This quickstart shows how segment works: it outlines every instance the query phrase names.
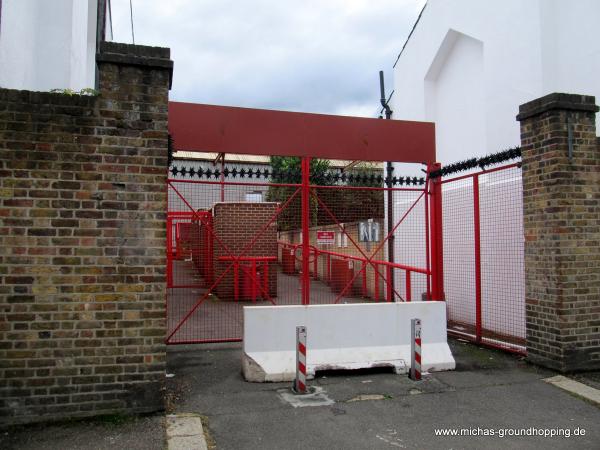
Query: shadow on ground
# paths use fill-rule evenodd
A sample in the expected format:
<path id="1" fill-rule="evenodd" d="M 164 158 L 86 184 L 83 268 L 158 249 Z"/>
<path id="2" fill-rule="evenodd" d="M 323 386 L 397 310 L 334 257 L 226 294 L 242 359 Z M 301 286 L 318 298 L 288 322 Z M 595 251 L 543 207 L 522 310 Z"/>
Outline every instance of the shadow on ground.
<path id="1" fill-rule="evenodd" d="M 163 414 L 147 416 L 106 416 L 94 419 L 50 424 L 19 426 L 0 431 L 0 448 L 6 450 L 85 450 L 89 449 L 100 450 L 128 449 L 137 450 L 164 449 L 166 444 L 165 435 L 165 420 Z"/>

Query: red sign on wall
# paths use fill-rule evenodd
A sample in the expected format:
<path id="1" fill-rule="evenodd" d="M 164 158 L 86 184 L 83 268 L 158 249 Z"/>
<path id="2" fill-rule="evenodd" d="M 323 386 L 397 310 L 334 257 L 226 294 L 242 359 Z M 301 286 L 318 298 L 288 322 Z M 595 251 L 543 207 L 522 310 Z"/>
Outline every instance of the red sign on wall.
<path id="1" fill-rule="evenodd" d="M 334 244 L 335 240 L 335 232 L 333 231 L 318 231 L 316 232 L 317 238 L 317 244 L 320 245 L 330 245 Z"/>

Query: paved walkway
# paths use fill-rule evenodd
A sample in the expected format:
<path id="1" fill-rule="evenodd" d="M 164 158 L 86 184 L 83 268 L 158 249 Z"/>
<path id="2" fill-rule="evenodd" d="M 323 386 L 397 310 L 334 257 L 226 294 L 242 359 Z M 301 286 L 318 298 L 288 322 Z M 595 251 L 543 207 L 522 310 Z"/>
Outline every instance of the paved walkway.
<path id="1" fill-rule="evenodd" d="M 313 381 L 334 401 L 333 405 L 296 408 L 283 400 L 278 390 L 287 389 L 289 384 L 254 384 L 243 381 L 240 372 L 241 346 L 236 344 L 222 344 L 209 347 L 169 347 L 168 370 L 175 376 L 168 379 L 173 411 L 206 415 L 206 430 L 219 449 L 384 449 L 395 448 L 418 449 L 496 448 L 555 449 L 600 449 L 600 409 L 544 381 L 557 374 L 530 365 L 514 356 L 456 341 L 450 342 L 457 361 L 457 371 L 433 374 L 420 382 L 412 382 L 405 376 L 383 373 L 362 373 L 328 374 Z M 503 429 L 526 429 L 531 427 L 571 433 L 571 437 L 515 436 L 495 437 L 475 436 L 441 437 L 434 435 L 437 428 L 461 428 L 482 434 L 491 427 L 498 433 L 506 433 Z M 572 436 L 576 428 L 585 429 L 585 436 Z"/>
<path id="2" fill-rule="evenodd" d="M 280 391 L 287 392 L 289 383 L 256 384 L 244 382 L 240 373 L 241 346 L 237 344 L 222 344 L 207 346 L 170 347 L 168 355 L 168 379 L 168 413 L 198 417 L 203 423 L 209 449 L 406 449 L 494 449 L 498 448 L 541 449 L 600 449 L 600 408 L 580 399 L 545 381 L 557 374 L 530 365 L 513 356 L 456 341 L 450 341 L 457 363 L 457 371 L 429 375 L 422 382 L 412 382 L 405 376 L 388 373 L 352 372 L 323 374 L 310 383 L 331 400 L 322 406 L 296 407 L 286 401 Z M 115 417 L 67 423 L 19 427 L 0 431 L 0 448 L 25 450 L 50 449 L 73 450 L 102 449 L 127 449 L 162 450 L 166 447 L 164 415 L 134 418 Z M 525 429 L 532 433 L 531 428 L 571 433 L 570 437 L 517 436 L 489 437 L 480 435 L 492 429 L 497 433 L 510 429 Z M 436 436 L 435 430 L 444 428 L 478 432 L 480 436 Z M 573 377 L 592 385 L 600 378 L 598 372 Z M 585 429 L 585 436 L 574 436 L 575 429 Z"/>
<path id="3" fill-rule="evenodd" d="M 249 301 L 222 301 L 214 295 L 210 295 L 185 321 L 171 338 L 175 341 L 182 341 L 203 340 L 207 341 L 237 339 L 241 339 L 243 332 L 243 306 L 272 305 L 272 302 L 259 299 L 255 302 Z M 173 331 L 195 306 L 198 301 L 207 291 L 203 288 L 168 289 L 167 315 L 169 331 Z M 282 273 L 277 265 L 278 270 L 277 297 L 273 298 L 273 302 L 278 305 L 300 305 L 301 301 L 300 279 L 298 275 L 287 275 Z M 192 263 L 187 261 L 174 261 L 174 279 L 178 285 L 202 285 L 202 280 L 197 277 L 197 273 L 193 268 Z M 326 283 L 311 279 L 311 304 L 332 304 L 336 301 L 338 294 L 334 293 Z M 346 295 L 340 299 L 340 303 L 357 303 L 367 301 L 363 298 Z"/>

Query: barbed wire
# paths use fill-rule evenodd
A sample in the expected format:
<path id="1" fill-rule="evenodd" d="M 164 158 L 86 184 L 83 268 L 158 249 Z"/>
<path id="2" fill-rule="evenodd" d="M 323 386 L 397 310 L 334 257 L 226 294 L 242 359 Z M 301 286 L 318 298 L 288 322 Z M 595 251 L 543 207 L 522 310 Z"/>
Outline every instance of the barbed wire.
<path id="1" fill-rule="evenodd" d="M 247 179 L 263 179 L 275 183 L 301 183 L 301 170 L 293 170 L 280 171 L 271 169 L 226 167 L 222 171 L 218 169 L 187 167 L 183 165 L 172 165 L 169 170 L 174 177 L 180 176 L 191 178 L 220 180 L 222 174 L 226 180 Z M 311 176 L 311 184 L 338 185 L 352 185 L 368 187 L 382 187 L 385 182 L 386 186 L 422 185 L 426 182 L 424 177 L 396 176 L 385 176 L 373 173 L 352 173 L 327 171 Z"/>
<path id="2" fill-rule="evenodd" d="M 444 166 L 440 169 L 430 173 L 430 178 L 435 178 L 473 169 L 478 168 L 484 171 L 486 167 L 515 159 L 521 158 L 521 147 L 517 146 L 497 153 L 478 158 L 473 158 Z"/>

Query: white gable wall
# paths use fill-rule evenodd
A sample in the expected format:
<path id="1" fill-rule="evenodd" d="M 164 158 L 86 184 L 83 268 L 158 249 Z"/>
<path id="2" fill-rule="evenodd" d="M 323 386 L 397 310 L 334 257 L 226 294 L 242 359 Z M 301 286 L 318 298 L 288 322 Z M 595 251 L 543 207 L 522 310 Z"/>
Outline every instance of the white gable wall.
<path id="1" fill-rule="evenodd" d="M 520 144 L 519 124 L 516 120 L 519 105 L 552 92 L 565 92 L 595 95 L 600 103 L 600 43 L 596 29 L 600 21 L 600 2 L 594 0 L 429 0 L 420 20 L 394 69 L 393 119 L 434 121 L 436 125 L 437 160 L 445 164 L 497 152 Z M 501 185 L 487 182 L 494 180 L 494 176 L 480 178 L 483 279 L 483 295 L 486 302 L 512 301 L 506 317 L 515 336 L 524 337 L 523 317 L 519 312 L 524 300 L 524 276 L 517 276 L 522 264 L 522 213 L 518 207 L 522 189 L 519 176 Z M 450 311 L 451 319 L 470 323 L 474 318 L 474 271 L 472 193 L 470 181 L 465 180 L 444 186 L 444 235 L 446 296 L 455 309 Z M 422 266 L 425 262 L 416 260 L 412 255 L 424 255 L 424 239 L 405 230 L 397 230 L 395 242 L 395 258 L 397 262 Z M 422 176 L 419 167 L 396 164 L 394 174 Z M 420 216 L 408 231 L 424 229 L 424 219 Z M 487 305 L 483 316 L 488 328 L 494 323 L 486 314 L 494 312 Z M 402 286 L 401 274 L 396 274 L 395 285 Z M 497 174 L 499 180 L 513 173 Z M 497 223 L 501 219 L 505 225 L 499 229 Z M 502 268 L 512 268 L 509 276 Z M 396 222 L 403 215 L 396 211 Z"/>
<path id="2" fill-rule="evenodd" d="M 595 95 L 598 103 L 600 99 L 600 40 L 598 36 L 598 27 L 600 23 L 600 3 L 596 0 L 578 0 L 574 1 L 552 0 L 544 0 L 542 9 L 543 17 L 550 18 L 543 22 L 542 35 L 547 48 L 546 52 L 548 56 L 544 60 L 550 70 L 546 70 L 544 74 L 544 86 L 548 92 L 558 86 L 565 92 Z"/>
<path id="3" fill-rule="evenodd" d="M 443 50 L 438 53 L 436 60 L 443 59 L 440 64 L 435 64 L 431 66 L 425 77 L 424 92 L 425 115 L 427 120 L 436 121 L 436 135 L 439 142 L 448 142 L 447 151 L 451 153 L 460 153 L 464 142 L 470 141 L 484 147 L 486 142 L 485 129 L 485 116 L 480 113 L 485 107 L 483 79 L 484 75 L 483 56 L 483 42 L 451 30 L 446 37 L 442 45 Z M 464 86 L 469 86 L 470 95 L 464 95 Z M 469 126 L 463 126 L 466 122 Z"/>
<path id="4" fill-rule="evenodd" d="M 421 18 L 395 67 L 394 76 L 393 119 L 436 121 L 436 140 L 438 160 L 445 163 L 496 152 L 519 143 L 519 126 L 515 119 L 519 105 L 551 92 L 572 92 L 600 96 L 600 42 L 594 30 L 600 20 L 600 2 L 592 0 L 579 0 L 572 2 L 565 0 L 429 0 Z"/>

